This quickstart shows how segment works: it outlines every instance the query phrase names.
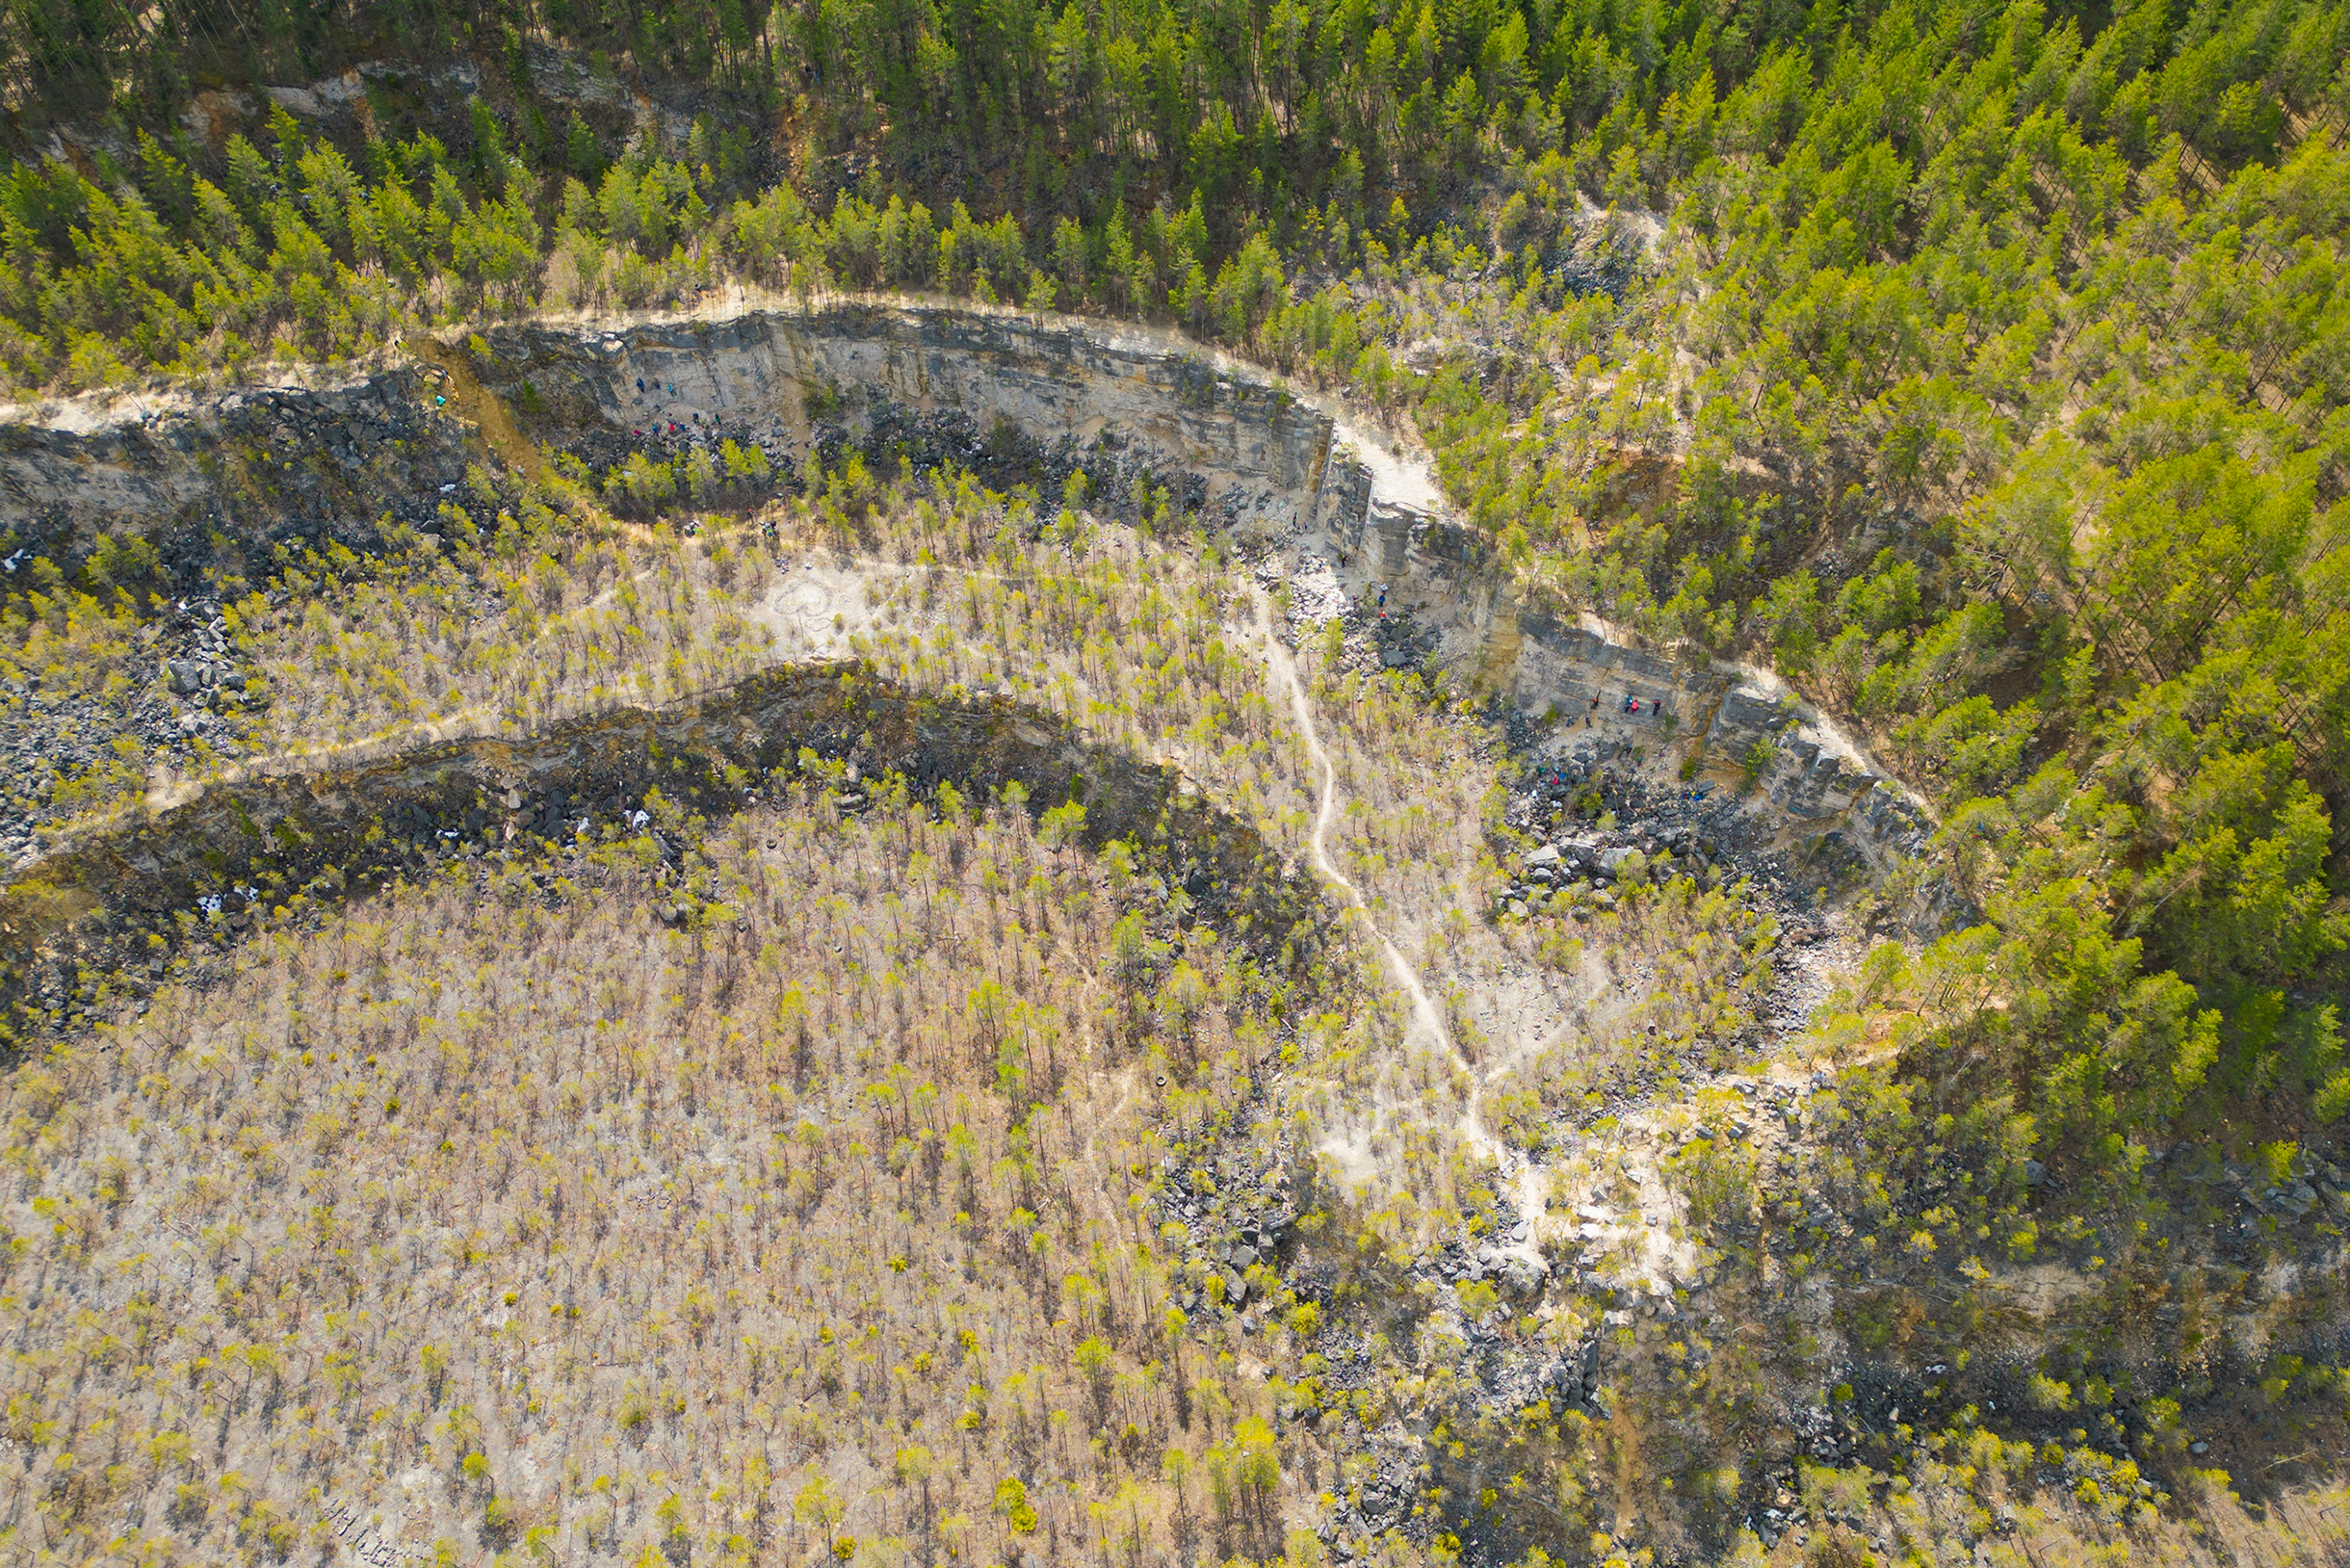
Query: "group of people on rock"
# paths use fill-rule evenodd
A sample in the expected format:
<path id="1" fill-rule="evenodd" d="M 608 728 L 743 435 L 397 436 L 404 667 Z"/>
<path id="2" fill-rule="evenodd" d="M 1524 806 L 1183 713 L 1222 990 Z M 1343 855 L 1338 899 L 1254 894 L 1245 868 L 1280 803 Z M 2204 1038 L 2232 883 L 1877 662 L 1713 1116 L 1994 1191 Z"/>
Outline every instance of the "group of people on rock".
<path id="1" fill-rule="evenodd" d="M 1628 693 L 1622 700 L 1620 711 L 1626 715 L 1635 717 L 1646 711 L 1653 718 L 1661 716 L 1662 704 L 1658 699 L 1648 699 L 1644 707 L 1642 699 Z M 1593 721 L 1592 716 L 1601 708 L 1602 697 L 1595 695 L 1591 697 L 1583 727 L 1590 728 Z"/>
<path id="2" fill-rule="evenodd" d="M 649 434 L 656 437 L 684 435 L 691 440 L 700 441 L 717 432 L 718 423 L 715 417 L 696 410 L 689 410 L 684 423 L 671 419 L 656 420 L 649 429 L 632 428 L 631 435 L 641 438 Z M 640 401 L 646 394 L 658 395 L 665 391 L 673 398 L 677 390 L 674 383 L 648 385 L 642 378 L 637 378 L 636 385 Z"/>

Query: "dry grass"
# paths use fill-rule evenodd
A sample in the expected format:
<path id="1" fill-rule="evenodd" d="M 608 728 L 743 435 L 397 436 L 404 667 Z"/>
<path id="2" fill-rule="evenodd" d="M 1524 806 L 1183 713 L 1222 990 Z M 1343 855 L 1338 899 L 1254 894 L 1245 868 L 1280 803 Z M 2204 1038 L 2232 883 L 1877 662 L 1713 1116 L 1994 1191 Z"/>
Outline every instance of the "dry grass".
<path id="1" fill-rule="evenodd" d="M 310 557 L 280 571 L 274 583 L 288 602 L 275 613 L 249 599 L 241 611 L 253 655 L 275 701 L 248 743 L 259 750 L 296 750 L 398 734 L 429 725 L 469 733 L 510 733 L 623 703 L 656 701 L 730 682 L 764 663 L 770 639 L 746 613 L 765 589 L 771 564 L 748 530 L 687 536 L 686 522 L 639 527 L 614 519 L 576 483 L 552 472 L 507 506 L 482 495 L 443 503 L 439 535 L 392 530 L 386 552 L 364 562 Z"/>
<path id="2" fill-rule="evenodd" d="M 1279 1545 L 1277 1466 L 1305 1460 L 1265 1426 L 1268 1387 L 1169 1318 L 1170 1266 L 1136 1203 L 1162 1158 L 1243 1110 L 1271 1041 L 1264 981 L 1199 926 L 1176 962 L 1152 933 L 1176 930 L 1149 883 L 1038 840 L 1022 814 L 933 823 L 919 807 L 845 821 L 808 803 L 739 817 L 673 873 L 639 839 L 575 857 L 540 877 L 462 869 L 243 949 L 234 978 L 210 995 L 169 988 L 135 1025 L 63 1045 L 7 1081 L 9 1281 L 17 1326 L 0 1525 L 19 1560 L 94 1560 L 106 1548 L 142 1562 L 263 1561 L 326 1550 L 341 1509 L 420 1555 L 546 1550 L 560 1562 L 637 1560 L 656 1549 L 724 1562 L 817 1555 L 838 1538 L 874 1562 L 1105 1553 L 1120 1562 Z M 692 933 L 663 930 L 644 912 L 687 886 L 702 909 Z"/>

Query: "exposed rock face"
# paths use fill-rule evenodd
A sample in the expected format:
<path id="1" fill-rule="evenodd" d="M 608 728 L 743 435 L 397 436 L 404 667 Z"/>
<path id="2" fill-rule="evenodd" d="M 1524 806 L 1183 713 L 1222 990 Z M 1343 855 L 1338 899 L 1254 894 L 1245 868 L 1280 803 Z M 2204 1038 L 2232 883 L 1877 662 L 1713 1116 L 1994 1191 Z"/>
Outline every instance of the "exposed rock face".
<path id="1" fill-rule="evenodd" d="M 1928 818 L 1909 792 L 1887 778 L 1815 712 L 1755 672 L 1677 652 L 1640 647 L 1591 616 L 1569 616 L 1522 603 L 1494 562 L 1488 541 L 1462 526 L 1380 495 L 1368 468 L 1341 449 L 1324 464 L 1328 477 L 1315 515 L 1340 585 L 1359 604 L 1384 586 L 1391 605 L 1432 633 L 1440 658 L 1531 716 L 1552 716 L 1571 725 L 1591 715 L 1659 753 L 1670 744 L 1701 741 L 1704 756 L 1734 768 L 1760 756 L 1759 791 L 1787 821 L 1815 834 L 1836 828 L 1877 870 L 1922 848 Z"/>
<path id="2" fill-rule="evenodd" d="M 1172 352 L 1151 341 L 1016 317 L 922 306 L 840 306 L 802 316 L 763 313 L 586 335 L 546 327 L 521 327 L 490 333 L 491 361 L 478 372 L 509 405 L 537 408 L 559 434 L 700 425 L 745 429 L 774 450 L 804 457 L 830 424 L 872 423 L 885 408 L 961 414 L 982 447 L 1005 422 L 1037 444 L 1133 452 L 1163 477 L 1198 476 L 1205 502 L 1230 519 L 1254 514 L 1277 522 L 1315 523 L 1333 422 L 1266 379 L 1224 370 L 1207 355 Z"/>
<path id="3" fill-rule="evenodd" d="M 919 797 L 946 780 L 979 796 L 1017 780 L 1037 812 L 1070 799 L 1085 803 L 1082 834 L 1090 845 L 1122 836 L 1140 845 L 1163 836 L 1190 896 L 1208 906 L 1244 906 L 1249 940 L 1274 955 L 1318 903 L 1309 884 L 1260 875 L 1266 851 L 1253 829 L 1183 788 L 1174 771 L 1080 741 L 1051 717 L 998 699 L 956 701 L 909 692 L 845 664 L 783 668 L 685 702 L 580 718 L 519 740 L 482 738 L 433 743 L 364 766 L 287 772 L 207 786 L 174 806 L 132 814 L 83 834 L 19 871 L 0 893 L 0 1008 L 24 1006 L 30 1018 L 0 1017 L 0 1026 L 40 1028 L 80 958 L 115 963 L 145 951 L 145 932 L 185 940 L 180 914 L 243 927 L 244 885 L 264 867 L 322 897 L 387 871 L 408 854 L 494 854 L 509 832 L 567 839 L 580 821 L 640 826 L 647 789 L 709 814 L 742 805 L 746 788 L 764 787 L 804 748 L 845 765 L 837 804 L 851 811 L 866 803 L 857 781 L 896 772 Z M 1317 947 L 1309 931 L 1294 933 L 1297 953 Z"/>
<path id="4" fill-rule="evenodd" d="M 70 568 L 88 556 L 101 534 L 138 534 L 155 542 L 166 567 L 182 588 L 196 587 L 196 572 L 227 552 L 255 551 L 283 539 L 336 540 L 356 551 L 375 547 L 383 514 L 412 523 L 431 515 L 443 486 L 462 479 L 468 457 L 463 429 L 435 409 L 430 376 L 411 366 L 323 387 L 258 388 L 145 414 L 123 410 L 111 420 L 76 427 L 0 419 L 0 529 L 27 551 Z"/>
<path id="5" fill-rule="evenodd" d="M 1879 870 L 1923 843 L 1923 812 L 1824 723 L 1753 673 L 1635 644 L 1604 624 L 1522 604 L 1483 537 L 1417 505 L 1357 456 L 1337 421 L 1261 375 L 1164 339 L 1018 315 L 897 304 L 648 323 L 602 331 L 535 326 L 492 329 L 482 351 L 446 349 L 538 438 L 606 461 L 657 437 L 674 451 L 736 433 L 793 464 L 840 442 L 894 445 L 919 463 L 952 457 L 987 473 L 989 457 L 1016 446 L 1021 477 L 1086 472 L 1099 503 L 1117 510 L 1130 481 L 1142 478 L 1264 547 L 1319 552 L 1335 593 L 1362 605 L 1378 584 L 1415 618 L 1380 642 L 1381 663 L 1398 670 L 1437 662 L 1534 716 L 1617 715 L 1626 696 L 1640 703 L 1624 729 L 1702 748 L 1715 766 L 1764 760 L 1759 788 L 1789 823 L 1818 838 L 1834 831 Z M 450 385 L 430 367 L 405 367 L 336 386 L 246 391 L 187 411 L 83 430 L 0 425 L 0 525 L 64 565 L 88 553 L 99 532 L 134 529 L 159 540 L 168 565 L 187 576 L 222 549 L 248 551 L 290 536 L 369 547 L 383 513 L 425 526 L 470 461 L 463 426 L 434 402 Z"/>

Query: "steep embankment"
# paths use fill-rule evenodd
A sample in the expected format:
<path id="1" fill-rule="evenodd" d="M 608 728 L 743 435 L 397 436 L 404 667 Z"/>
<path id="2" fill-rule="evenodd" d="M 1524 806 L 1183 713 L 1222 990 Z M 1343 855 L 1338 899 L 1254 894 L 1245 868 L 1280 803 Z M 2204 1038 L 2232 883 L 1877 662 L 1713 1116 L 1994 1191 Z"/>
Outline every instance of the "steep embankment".
<path id="1" fill-rule="evenodd" d="M 1417 642 L 1397 636 L 1382 644 L 1390 667 L 1435 661 L 1471 689 L 1501 693 L 1531 717 L 1572 719 L 1632 696 L 1670 740 L 1674 760 L 1698 755 L 1727 773 L 1761 758 L 1759 795 L 1814 845 L 1834 833 L 1876 873 L 1922 847 L 1918 803 L 1836 729 L 1762 671 L 1635 645 L 1600 620 L 1528 602 L 1485 541 L 1448 517 L 1426 462 L 1371 438 L 1327 400 L 1305 400 L 1257 370 L 1164 333 L 1109 331 L 1048 318 L 897 304 L 838 306 L 799 316 L 761 310 L 644 322 L 602 332 L 588 326 L 528 327 L 489 334 L 476 371 L 509 405 L 540 410 L 532 428 L 545 438 L 612 458 L 645 439 L 667 445 L 739 429 L 798 458 L 850 442 L 925 462 L 1020 460 L 1007 471 L 1059 481 L 1082 472 L 1094 506 L 1127 510 L 1136 482 L 1164 485 L 1230 533 L 1242 551 L 1275 558 L 1295 597 L 1328 615 L 1391 600 L 1399 633 L 1407 607 Z"/>
<path id="2" fill-rule="evenodd" d="M 160 977 L 183 951 L 202 959 L 247 929 L 429 862 L 454 857 L 498 859 L 518 834 L 555 840 L 629 823 L 656 793 L 683 809 L 723 815 L 803 768 L 802 750 L 839 768 L 835 788 L 845 810 L 861 809 L 869 781 L 894 773 L 926 797 L 945 782 L 981 799 L 1015 782 L 1037 812 L 1070 800 L 1083 804 L 1085 841 L 1163 842 L 1198 902 L 1245 910 L 1259 940 L 1274 944 L 1312 911 L 1311 892 L 1263 875 L 1265 852 L 1253 829 L 1183 788 L 1175 771 L 1084 743 L 1051 718 L 997 699 L 957 700 L 904 690 L 847 664 L 783 669 L 661 709 L 626 708 L 563 723 L 524 739 L 448 739 L 348 768 L 288 767 L 196 790 L 164 811 L 124 815 L 20 869 L 0 894 L 5 1001 L 20 1030 L 72 1026 L 91 1003 L 76 996 L 75 968 L 141 965 Z"/>
<path id="3" fill-rule="evenodd" d="M 382 519 L 426 529 L 473 458 L 534 463 L 536 442 L 580 456 L 599 470 L 639 450 L 684 459 L 729 437 L 760 445 L 798 472 L 858 447 L 923 465 L 953 460 L 1001 483 L 1083 481 L 1091 507 L 1133 515 L 1152 494 L 1228 531 L 1243 551 L 1274 557 L 1296 603 L 1323 615 L 1372 604 L 1383 587 L 1397 614 L 1381 654 L 1390 666 L 1433 663 L 1539 719 L 1612 711 L 1629 695 L 1642 703 L 1642 764 L 1695 759 L 1724 774 L 1762 761 L 1758 792 L 1809 853 L 1823 846 L 1880 874 L 1922 842 L 1916 802 L 1819 718 L 1757 672 L 1637 646 L 1597 620 L 1526 603 L 1483 541 L 1444 516 L 1428 468 L 1248 367 L 1164 334 L 910 303 L 844 303 L 797 313 L 748 303 L 676 317 L 516 326 L 426 351 L 425 363 L 313 385 L 255 388 L 216 400 L 71 408 L 48 422 L 0 425 L 0 522 L 24 552 L 68 565 L 88 561 L 102 536 L 144 535 L 158 543 L 166 578 L 189 588 L 209 570 L 257 574 L 278 543 L 375 547 Z M 153 749 L 170 749 L 213 722 L 200 710 L 156 706 L 139 726 Z M 1544 760 L 1632 769 L 1631 745 L 1560 734 Z M 146 650 L 152 668 L 190 661 L 180 698 L 202 697 L 206 650 L 182 635 Z"/>

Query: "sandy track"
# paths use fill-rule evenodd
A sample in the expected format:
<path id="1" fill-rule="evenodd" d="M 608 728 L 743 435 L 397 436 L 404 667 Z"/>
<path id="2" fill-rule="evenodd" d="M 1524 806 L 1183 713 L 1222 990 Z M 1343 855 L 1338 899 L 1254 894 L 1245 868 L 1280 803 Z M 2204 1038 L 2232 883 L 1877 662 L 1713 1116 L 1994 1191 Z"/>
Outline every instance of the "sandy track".
<path id="1" fill-rule="evenodd" d="M 1519 1213 L 1529 1217 L 1540 1215 L 1547 1203 L 1545 1172 L 1491 1134 L 1480 1113 L 1478 1077 L 1459 1050 L 1419 974 L 1395 942 L 1380 928 L 1359 888 L 1341 871 L 1326 849 L 1326 837 L 1338 811 L 1336 770 L 1319 734 L 1318 721 L 1292 655 L 1273 632 L 1268 600 L 1261 592 L 1254 594 L 1257 631 L 1275 683 L 1287 693 L 1292 714 L 1319 776 L 1319 804 L 1307 849 L 1315 869 L 1358 917 L 1379 952 L 1390 978 L 1409 1001 L 1414 1032 L 1442 1049 L 1469 1088 L 1456 1129 L 1461 1139 L 1498 1168 Z M 1324 1147 L 1350 1175 L 1361 1170 L 1369 1153 L 1342 1143 Z M 1505 1249 L 1539 1257 L 1531 1241 Z"/>

